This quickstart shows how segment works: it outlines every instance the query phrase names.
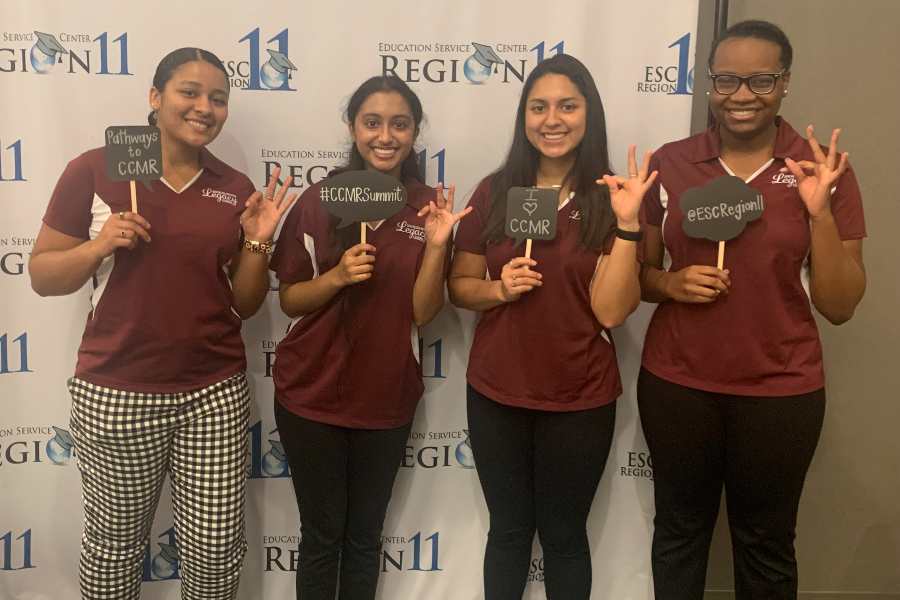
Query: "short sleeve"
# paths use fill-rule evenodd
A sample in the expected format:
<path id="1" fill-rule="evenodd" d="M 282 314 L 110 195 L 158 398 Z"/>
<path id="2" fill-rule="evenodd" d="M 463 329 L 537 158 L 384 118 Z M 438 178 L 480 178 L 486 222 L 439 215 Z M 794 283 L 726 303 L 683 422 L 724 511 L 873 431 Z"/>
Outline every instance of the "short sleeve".
<path id="1" fill-rule="evenodd" d="M 57 183 L 42 221 L 49 227 L 64 234 L 81 239 L 89 239 L 92 220 L 92 206 L 95 192 L 94 187 L 94 175 L 86 155 L 84 154 L 69 162 Z"/>
<path id="2" fill-rule="evenodd" d="M 841 240 L 854 240 L 866 237 L 866 231 L 862 201 L 857 179 L 853 170 L 848 168 L 846 172 L 841 176 L 833 193 L 831 201 L 832 211 Z"/>
<path id="3" fill-rule="evenodd" d="M 662 225 L 664 210 L 661 199 L 661 174 L 659 173 L 650 188 L 646 193 L 641 206 L 640 215 L 640 220 L 642 225 L 649 225 L 659 227 Z M 659 171 L 660 162 L 656 154 L 654 154 L 649 165 L 649 172 Z"/>
<path id="4" fill-rule="evenodd" d="M 487 177 L 477 186 L 468 203 L 473 209 L 471 213 L 461 220 L 458 226 L 454 240 L 455 249 L 481 255 L 486 255 L 486 244 L 482 240 L 490 211 L 490 184 Z"/>
<path id="5" fill-rule="evenodd" d="M 316 274 L 310 249 L 314 252 L 314 242 L 315 228 L 311 227 L 309 215 L 310 209 L 309 205 L 315 201 L 312 187 L 302 195 L 289 212 L 282 227 L 270 264 L 270 268 L 282 283 L 293 283 L 311 280 Z"/>

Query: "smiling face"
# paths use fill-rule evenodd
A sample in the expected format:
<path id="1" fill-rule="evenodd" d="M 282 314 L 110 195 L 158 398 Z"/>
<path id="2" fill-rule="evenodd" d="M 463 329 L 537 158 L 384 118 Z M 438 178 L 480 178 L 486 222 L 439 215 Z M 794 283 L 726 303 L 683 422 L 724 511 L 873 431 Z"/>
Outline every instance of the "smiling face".
<path id="1" fill-rule="evenodd" d="M 157 116 L 157 126 L 161 129 L 164 140 L 197 149 L 210 143 L 217 137 L 228 116 L 228 87 L 224 72 L 207 62 L 198 60 L 184 63 L 176 69 L 160 91 L 152 87 L 150 94 L 150 103 Z"/>
<path id="2" fill-rule="evenodd" d="M 532 145 L 544 158 L 555 159 L 565 159 L 574 155 L 585 134 L 587 109 L 585 99 L 577 87 L 567 76 L 555 73 L 548 73 L 535 81 L 526 100 L 524 125 L 526 137 Z"/>
<path id="3" fill-rule="evenodd" d="M 368 168 L 399 177 L 401 173 L 403 163 L 412 150 L 417 132 L 414 117 L 408 104 L 401 94 L 391 91 L 380 91 L 370 94 L 361 105 L 350 127 L 350 131 L 355 145 Z"/>
<path id="4" fill-rule="evenodd" d="M 750 139 L 763 133 L 773 126 L 791 75 L 788 73 L 776 80 L 775 88 L 768 94 L 755 94 L 748 87 L 746 83 L 742 83 L 737 91 L 729 95 L 718 94 L 715 90 L 710 92 L 710 108 L 718 124 L 729 134 L 738 139 Z M 779 45 L 769 41 L 750 37 L 728 38 L 720 44 L 716 50 L 711 68 L 714 75 L 729 74 L 745 77 L 760 73 L 778 73 L 782 71 L 781 52 Z"/>

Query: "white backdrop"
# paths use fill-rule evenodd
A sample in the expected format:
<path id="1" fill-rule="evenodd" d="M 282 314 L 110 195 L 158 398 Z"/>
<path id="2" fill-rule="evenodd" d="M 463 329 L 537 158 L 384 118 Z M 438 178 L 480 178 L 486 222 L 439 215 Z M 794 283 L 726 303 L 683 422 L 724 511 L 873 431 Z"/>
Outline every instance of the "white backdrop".
<path id="1" fill-rule="evenodd" d="M 309 3 L 265 2 L 152 3 L 23 1 L 0 3 L 0 321 L 0 599 L 77 598 L 77 558 L 81 523 L 80 482 L 68 439 L 69 399 L 63 382 L 71 375 L 88 305 L 86 290 L 64 298 L 39 298 L 29 289 L 26 262 L 52 189 L 66 163 L 84 150 L 101 145 L 107 125 L 145 124 L 148 91 L 158 59 L 174 48 L 194 45 L 214 51 L 233 73 L 229 120 L 211 151 L 263 186 L 269 168 L 277 161 L 306 187 L 344 160 L 349 139 L 340 111 L 359 82 L 386 69 L 407 80 L 423 101 L 428 121 L 418 144 L 428 183 L 456 183 L 463 203 L 479 180 L 501 162 L 508 145 L 522 80 L 541 57 L 563 50 L 583 60 L 593 73 L 605 104 L 613 165 L 622 167 L 628 143 L 636 143 L 640 151 L 688 135 L 697 0 L 627 3 L 614 0 L 574 0 L 549 11 L 547 4 L 520 0 L 356 3 L 338 1 Z M 469 600 L 481 597 L 481 567 L 488 518 L 468 447 L 464 406 L 465 369 L 474 315 L 448 307 L 421 333 L 426 393 L 420 404 L 385 526 L 380 598 Z M 636 415 L 633 390 L 649 307 L 643 306 L 615 335 L 626 393 L 619 401 L 616 440 L 589 519 L 594 563 L 594 597 L 620 600 L 652 598 L 648 547 L 652 530 L 652 471 Z M 251 381 L 255 392 L 248 506 L 248 550 L 239 598 L 292 598 L 298 539 L 297 511 L 272 416 L 271 360 L 288 323 L 272 293 L 264 308 L 243 327 Z M 154 525 L 145 556 L 143 598 L 180 598 L 169 498 L 165 495 Z M 490 45 L 505 62 L 486 74 L 473 59 L 473 42 Z M 544 598 L 541 550 L 536 543 L 526 599 Z M 283 51 L 297 68 L 285 84 L 269 66 L 267 49 Z M 68 53 L 48 57 L 37 45 L 36 31 L 52 34 Z"/>

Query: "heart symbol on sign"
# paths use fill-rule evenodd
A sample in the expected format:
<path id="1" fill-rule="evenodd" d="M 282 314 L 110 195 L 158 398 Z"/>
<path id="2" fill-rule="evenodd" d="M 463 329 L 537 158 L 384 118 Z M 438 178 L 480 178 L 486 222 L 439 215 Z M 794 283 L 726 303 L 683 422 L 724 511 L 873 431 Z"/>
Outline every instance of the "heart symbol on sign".
<path id="1" fill-rule="evenodd" d="M 523 210 L 525 210 L 530 216 L 534 213 L 538 206 L 537 201 L 525 201 L 522 205 Z"/>

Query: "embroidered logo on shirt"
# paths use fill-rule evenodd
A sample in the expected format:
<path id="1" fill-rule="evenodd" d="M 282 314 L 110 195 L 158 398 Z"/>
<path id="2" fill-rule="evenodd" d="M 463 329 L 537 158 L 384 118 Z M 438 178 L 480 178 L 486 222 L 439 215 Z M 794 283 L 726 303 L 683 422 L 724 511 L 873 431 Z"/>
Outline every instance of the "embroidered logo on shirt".
<path id="1" fill-rule="evenodd" d="M 773 174 L 771 182 L 773 184 L 778 184 L 787 185 L 788 188 L 794 188 L 799 187 L 797 183 L 796 178 L 793 174 L 787 173 L 779 173 Z"/>
<path id="2" fill-rule="evenodd" d="M 581 219 L 581 211 L 577 209 L 570 211 L 569 219 L 575 221 L 580 221 Z"/>
<path id="3" fill-rule="evenodd" d="M 204 188 L 201 195 L 204 197 L 215 198 L 217 203 L 225 203 L 233 206 L 237 206 L 238 199 L 235 194 L 216 190 L 209 188 Z"/>
<path id="4" fill-rule="evenodd" d="M 404 221 L 398 223 L 395 230 L 399 232 L 408 234 L 410 239 L 414 239 L 420 242 L 425 242 L 425 231 L 424 227 L 411 224 L 404 220 Z"/>

